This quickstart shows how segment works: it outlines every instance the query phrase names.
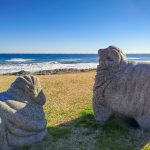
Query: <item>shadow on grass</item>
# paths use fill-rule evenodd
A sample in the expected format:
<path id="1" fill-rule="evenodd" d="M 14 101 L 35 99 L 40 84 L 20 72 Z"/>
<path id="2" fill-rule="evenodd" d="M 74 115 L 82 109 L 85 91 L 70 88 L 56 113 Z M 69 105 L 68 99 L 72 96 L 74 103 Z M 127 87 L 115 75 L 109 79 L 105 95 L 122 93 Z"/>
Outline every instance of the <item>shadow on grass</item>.
<path id="1" fill-rule="evenodd" d="M 43 142 L 37 144 L 29 148 L 27 148 L 23 149 L 34 150 L 77 150 L 75 149 L 84 150 L 141 150 L 143 146 L 147 143 L 150 138 L 149 133 L 144 132 L 139 129 L 133 129 L 129 128 L 126 124 L 119 120 L 117 120 L 113 118 L 109 119 L 108 121 L 104 123 L 100 123 L 95 120 L 93 115 L 92 113 L 82 112 L 79 118 L 76 119 L 69 122 L 64 123 L 54 127 L 48 127 L 48 135 Z"/>

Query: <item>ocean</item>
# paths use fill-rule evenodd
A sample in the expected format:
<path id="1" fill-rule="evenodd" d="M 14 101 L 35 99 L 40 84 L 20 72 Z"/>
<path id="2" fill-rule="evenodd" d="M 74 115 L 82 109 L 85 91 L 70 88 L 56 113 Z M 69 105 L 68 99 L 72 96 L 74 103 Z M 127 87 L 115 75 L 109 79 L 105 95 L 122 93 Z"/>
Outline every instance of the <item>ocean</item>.
<path id="1" fill-rule="evenodd" d="M 17 72 L 21 71 L 21 70 L 33 72 L 47 70 L 66 69 L 93 69 L 97 67 L 98 63 L 98 55 L 96 54 L 0 54 L 0 74 Z M 130 60 L 143 61 L 150 62 L 150 54 L 127 54 L 128 59 Z"/>

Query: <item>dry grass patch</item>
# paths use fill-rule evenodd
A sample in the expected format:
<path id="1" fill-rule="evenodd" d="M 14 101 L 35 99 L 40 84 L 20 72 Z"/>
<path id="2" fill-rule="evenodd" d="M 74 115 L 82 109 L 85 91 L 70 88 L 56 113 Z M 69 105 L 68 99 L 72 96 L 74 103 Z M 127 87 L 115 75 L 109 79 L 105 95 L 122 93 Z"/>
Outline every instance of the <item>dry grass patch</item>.
<path id="1" fill-rule="evenodd" d="M 148 142 L 150 138 L 149 133 L 138 130 L 129 129 L 125 126 L 116 121 L 112 120 L 108 121 L 105 125 L 98 123 L 100 122 L 95 121 L 92 110 L 92 92 L 94 81 L 95 75 L 95 71 L 90 71 L 92 72 L 74 73 L 63 74 L 49 75 L 42 75 L 38 76 L 42 85 L 45 94 L 47 99 L 46 105 L 44 106 L 44 110 L 46 114 L 47 123 L 48 135 L 43 142 L 33 145 L 34 146 L 23 148 L 30 150 L 128 150 L 139 150 Z M 0 76 L 0 91 L 6 90 L 15 79 L 15 76 Z M 141 150 L 149 150 L 150 148 L 148 144 Z"/>

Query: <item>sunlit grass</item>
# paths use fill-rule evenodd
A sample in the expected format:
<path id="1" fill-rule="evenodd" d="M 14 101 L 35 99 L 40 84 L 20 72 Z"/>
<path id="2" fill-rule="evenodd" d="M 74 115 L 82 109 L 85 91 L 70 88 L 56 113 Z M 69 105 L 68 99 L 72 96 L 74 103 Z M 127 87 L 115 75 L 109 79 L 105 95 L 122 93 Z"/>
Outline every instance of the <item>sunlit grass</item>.
<path id="1" fill-rule="evenodd" d="M 104 124 L 95 121 L 92 110 L 92 93 L 95 75 L 95 71 L 90 71 L 92 72 L 76 73 L 61 74 L 51 75 L 42 75 L 38 76 L 42 85 L 47 101 L 44 107 L 44 110 L 46 114 L 48 134 L 44 141 L 29 147 L 23 148 L 30 150 L 141 150 L 150 150 L 150 146 L 145 144 L 148 143 L 150 138 L 149 133 L 144 132 L 137 130 L 130 129 L 122 123 L 117 121 L 113 119 L 108 121 Z M 6 90 L 15 79 L 15 76 L 0 76 L 0 91 Z M 143 149 L 141 148 L 146 145 Z"/>

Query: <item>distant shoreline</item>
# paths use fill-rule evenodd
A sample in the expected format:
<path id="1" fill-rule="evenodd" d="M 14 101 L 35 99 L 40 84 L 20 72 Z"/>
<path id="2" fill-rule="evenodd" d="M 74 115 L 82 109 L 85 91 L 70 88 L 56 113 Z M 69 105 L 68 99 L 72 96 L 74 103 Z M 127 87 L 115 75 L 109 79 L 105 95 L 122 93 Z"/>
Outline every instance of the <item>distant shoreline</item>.
<path id="1" fill-rule="evenodd" d="M 8 73 L 4 73 L 0 74 L 1 76 L 5 75 L 3 76 L 7 75 L 5 76 L 9 75 L 7 76 L 12 75 L 16 76 L 27 75 L 49 75 L 56 74 L 71 73 L 78 73 L 83 72 L 96 71 L 96 68 L 93 68 L 89 69 L 61 69 L 49 70 L 45 70 L 33 72 L 25 71 L 23 70 L 18 72 Z"/>

